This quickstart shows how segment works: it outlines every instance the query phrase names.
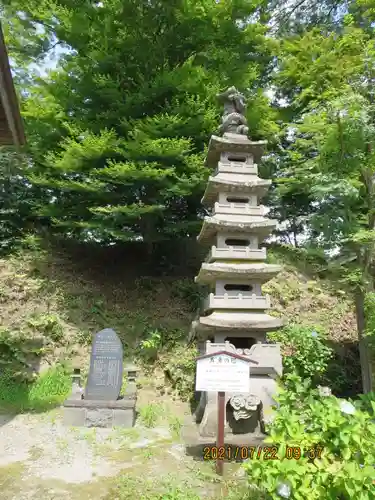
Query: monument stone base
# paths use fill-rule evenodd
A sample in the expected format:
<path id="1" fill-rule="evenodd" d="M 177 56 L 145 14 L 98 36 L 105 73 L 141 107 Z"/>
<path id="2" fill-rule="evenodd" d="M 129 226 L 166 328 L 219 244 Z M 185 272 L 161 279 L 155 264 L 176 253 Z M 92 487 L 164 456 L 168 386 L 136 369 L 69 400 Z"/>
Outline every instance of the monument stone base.
<path id="1" fill-rule="evenodd" d="M 91 400 L 79 399 L 67 399 L 63 405 L 63 422 L 65 426 L 88 427 L 96 427 L 105 428 L 117 426 L 127 428 L 133 427 L 135 423 L 136 411 L 136 396 L 130 395 L 116 401 Z"/>

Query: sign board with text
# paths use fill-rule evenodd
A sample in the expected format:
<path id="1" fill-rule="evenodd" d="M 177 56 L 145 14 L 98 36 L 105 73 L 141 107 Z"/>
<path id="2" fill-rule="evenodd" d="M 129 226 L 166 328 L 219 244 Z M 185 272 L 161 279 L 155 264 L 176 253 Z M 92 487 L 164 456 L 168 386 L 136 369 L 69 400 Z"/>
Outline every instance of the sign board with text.
<path id="1" fill-rule="evenodd" d="M 226 351 L 222 351 L 205 355 L 197 358 L 196 387 L 196 391 L 239 393 L 246 393 L 250 391 L 250 360 L 242 356 Z"/>

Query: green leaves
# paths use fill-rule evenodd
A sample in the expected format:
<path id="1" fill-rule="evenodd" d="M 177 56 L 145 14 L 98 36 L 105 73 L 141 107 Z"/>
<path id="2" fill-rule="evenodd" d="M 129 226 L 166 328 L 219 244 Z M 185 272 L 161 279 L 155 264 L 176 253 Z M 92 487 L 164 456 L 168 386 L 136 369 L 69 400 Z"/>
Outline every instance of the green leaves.
<path id="1" fill-rule="evenodd" d="M 279 460 L 250 460 L 244 466 L 249 475 L 249 481 L 257 485 L 275 499 L 279 498 L 277 491 L 278 485 L 286 481 L 291 485 L 291 500 L 304 498 L 335 500 L 339 498 L 361 498 L 368 500 L 372 498 L 375 475 L 375 424 L 373 420 L 373 414 L 364 410 L 361 402 L 350 402 L 338 399 L 333 396 L 319 396 L 318 391 L 309 389 L 304 381 L 295 375 L 287 378 L 289 388 L 293 379 L 293 389 L 281 388 L 277 401 L 279 406 L 275 419 L 269 428 L 269 441 L 279 446 L 278 453 Z M 301 458 L 288 458 L 287 447 L 300 447 L 302 452 Z M 355 408 L 355 416 L 344 413 L 353 404 Z"/>
<path id="2" fill-rule="evenodd" d="M 297 325 L 290 325 L 279 332 L 269 334 L 269 338 L 273 341 L 280 342 L 282 347 L 283 361 L 284 370 L 286 374 L 294 374 L 308 380 L 313 379 L 318 380 L 327 368 L 328 362 L 332 355 L 332 349 L 325 344 L 325 338 L 323 333 L 319 331 L 319 333 L 312 328 L 308 328 Z M 296 390 L 302 389 L 298 386 Z"/>
<path id="3" fill-rule="evenodd" d="M 36 193 L 27 180 L 25 173 L 27 163 L 25 157 L 7 148 L 0 148 L 0 253 L 6 253 L 16 248 L 31 225 L 33 221 L 32 210 L 32 195 Z"/>
<path id="4" fill-rule="evenodd" d="M 274 43 L 266 36 L 267 28 L 259 22 L 248 22 L 249 17 L 259 15 L 264 6 L 257 1 L 215 2 L 208 0 L 198 2 L 181 0 L 155 2 L 114 0 L 99 7 L 91 2 L 40 1 L 6 0 L 3 7 L 11 21 L 6 34 L 12 56 L 22 58 L 22 47 L 17 43 L 18 37 L 29 44 L 29 50 L 43 59 L 54 43 L 65 49 L 57 62 L 56 70 L 49 71 L 45 77 L 22 83 L 24 92 L 23 109 L 29 140 L 29 167 L 28 178 L 39 191 L 34 201 L 37 208 L 35 212 L 52 231 L 65 226 L 65 233 L 86 240 L 94 230 L 96 240 L 107 240 L 107 233 L 148 240 L 193 235 L 199 229 L 200 200 L 208 173 L 204 165 L 204 153 L 209 137 L 221 122 L 214 96 L 226 85 L 235 85 L 248 90 L 250 97 L 249 114 L 253 136 L 278 130 L 273 125 L 275 114 L 268 108 L 268 101 L 258 87 L 268 73 L 272 58 L 271 50 Z M 26 70 L 31 60 L 25 56 L 24 63 Z"/>

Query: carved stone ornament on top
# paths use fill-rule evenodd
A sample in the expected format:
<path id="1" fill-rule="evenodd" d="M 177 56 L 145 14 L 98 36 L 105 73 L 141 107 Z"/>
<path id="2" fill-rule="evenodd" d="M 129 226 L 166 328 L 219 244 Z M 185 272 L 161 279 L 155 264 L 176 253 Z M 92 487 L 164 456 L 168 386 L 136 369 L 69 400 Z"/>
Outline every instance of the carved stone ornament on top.
<path id="1" fill-rule="evenodd" d="M 227 132 L 228 133 L 243 135 L 247 136 L 249 130 L 247 126 L 247 120 L 243 114 L 246 106 L 246 100 L 244 95 L 239 92 L 236 88 L 232 86 L 222 93 L 217 95 L 217 99 L 224 104 L 224 112 L 222 116 L 222 123 L 218 131 L 222 134 Z"/>

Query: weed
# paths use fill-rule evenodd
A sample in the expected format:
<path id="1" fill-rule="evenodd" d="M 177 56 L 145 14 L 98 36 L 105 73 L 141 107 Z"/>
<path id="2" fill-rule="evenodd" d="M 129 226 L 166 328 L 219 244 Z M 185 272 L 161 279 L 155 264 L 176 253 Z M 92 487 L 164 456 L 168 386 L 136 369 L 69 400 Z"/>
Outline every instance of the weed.
<path id="1" fill-rule="evenodd" d="M 154 330 L 149 333 L 147 338 L 140 343 L 140 351 L 142 356 L 148 361 L 153 361 L 157 359 L 158 351 L 161 347 L 162 342 L 162 338 L 161 334 L 158 330 Z"/>
<path id="2" fill-rule="evenodd" d="M 154 455 L 154 451 L 152 449 L 148 449 L 146 448 L 142 453 L 143 457 L 147 459 L 151 459 Z"/>
<path id="3" fill-rule="evenodd" d="M 140 438 L 140 433 L 138 429 L 134 428 L 129 428 L 129 429 L 121 427 L 113 427 L 113 433 L 110 437 L 110 439 L 119 440 L 128 440 L 128 439 L 136 441 Z"/>
<path id="4" fill-rule="evenodd" d="M 140 409 L 140 418 L 142 422 L 145 426 L 150 428 L 155 426 L 159 420 L 164 411 L 163 406 L 159 403 L 151 403 L 144 406 Z"/>
<path id="5" fill-rule="evenodd" d="M 169 421 L 169 428 L 175 438 L 179 438 L 181 434 L 181 430 L 183 425 L 182 419 L 175 415 L 170 415 L 168 419 Z"/>
<path id="6" fill-rule="evenodd" d="M 69 447 L 69 443 L 68 440 L 61 438 L 57 438 L 56 442 L 56 446 L 60 452 L 66 452 Z"/>
<path id="7" fill-rule="evenodd" d="M 33 445 L 29 450 L 29 455 L 31 459 L 32 460 L 34 461 L 39 459 L 43 456 L 44 452 L 43 448 L 35 445 Z"/>
<path id="8" fill-rule="evenodd" d="M 102 299 L 98 299 L 92 304 L 91 311 L 89 311 L 93 314 L 99 314 L 99 315 L 103 314 L 103 307 L 105 304 L 103 300 Z"/>
<path id="9" fill-rule="evenodd" d="M 97 437 L 96 428 L 92 428 L 84 431 L 81 435 L 82 438 L 86 440 L 89 444 L 94 445 L 97 441 Z"/>
<path id="10" fill-rule="evenodd" d="M 83 346 L 87 346 L 91 344 L 92 338 L 92 333 L 87 330 L 79 330 L 76 335 L 76 337 L 77 343 L 78 343 Z"/>

